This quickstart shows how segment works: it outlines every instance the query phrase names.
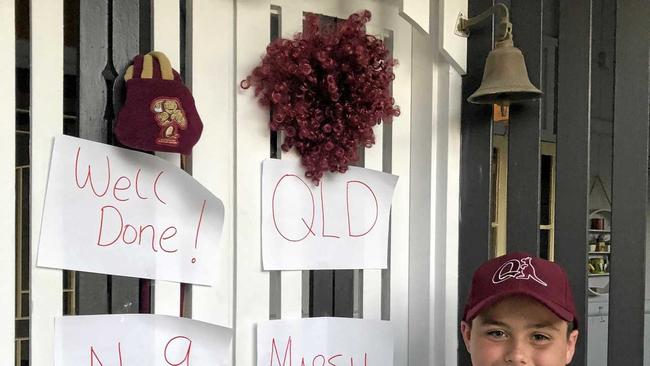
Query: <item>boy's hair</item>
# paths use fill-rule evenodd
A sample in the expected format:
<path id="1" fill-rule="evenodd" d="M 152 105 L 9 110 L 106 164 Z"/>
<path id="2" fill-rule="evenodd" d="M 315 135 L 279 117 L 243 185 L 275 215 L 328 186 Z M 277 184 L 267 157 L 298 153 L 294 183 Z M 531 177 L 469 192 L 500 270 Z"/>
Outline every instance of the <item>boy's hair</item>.
<path id="1" fill-rule="evenodd" d="M 530 297 L 544 305 L 560 318 L 572 324 L 571 329 L 578 329 L 576 312 L 571 289 L 566 273 L 558 264 L 521 252 L 516 252 L 495 258 L 484 263 L 474 272 L 469 296 L 465 306 L 463 320 L 469 323 L 484 310 L 506 297 L 516 295 L 522 295 Z"/>

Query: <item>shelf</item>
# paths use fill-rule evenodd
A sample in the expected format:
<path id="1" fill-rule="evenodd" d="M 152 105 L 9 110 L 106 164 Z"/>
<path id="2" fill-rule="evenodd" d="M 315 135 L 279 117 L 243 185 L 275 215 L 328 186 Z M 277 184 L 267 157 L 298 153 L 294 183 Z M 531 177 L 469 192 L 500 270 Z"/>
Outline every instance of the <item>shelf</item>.
<path id="1" fill-rule="evenodd" d="M 589 232 L 592 233 L 603 233 L 607 234 L 611 233 L 611 230 L 607 229 L 603 230 L 597 229 L 589 229 Z"/>
<path id="2" fill-rule="evenodd" d="M 609 276 L 609 275 L 608 271 L 607 273 L 588 273 L 588 276 L 591 277 L 598 277 Z"/>
<path id="3" fill-rule="evenodd" d="M 607 255 L 611 254 L 611 251 L 589 251 L 588 254 L 591 255 Z"/>

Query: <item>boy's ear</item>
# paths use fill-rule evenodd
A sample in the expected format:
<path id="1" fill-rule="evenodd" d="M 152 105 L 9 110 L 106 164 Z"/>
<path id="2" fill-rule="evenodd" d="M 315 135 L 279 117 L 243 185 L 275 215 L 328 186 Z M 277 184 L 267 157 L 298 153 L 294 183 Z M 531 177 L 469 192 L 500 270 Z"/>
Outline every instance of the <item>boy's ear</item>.
<path id="1" fill-rule="evenodd" d="M 567 366 L 572 360 L 575 351 L 575 347 L 577 343 L 578 335 L 579 333 L 577 329 L 572 331 L 569 335 L 567 342 L 566 361 Z"/>
<path id="2" fill-rule="evenodd" d="M 470 353 L 471 354 L 470 340 L 471 338 L 471 325 L 465 321 L 461 321 L 461 331 L 465 346 L 469 354 Z"/>

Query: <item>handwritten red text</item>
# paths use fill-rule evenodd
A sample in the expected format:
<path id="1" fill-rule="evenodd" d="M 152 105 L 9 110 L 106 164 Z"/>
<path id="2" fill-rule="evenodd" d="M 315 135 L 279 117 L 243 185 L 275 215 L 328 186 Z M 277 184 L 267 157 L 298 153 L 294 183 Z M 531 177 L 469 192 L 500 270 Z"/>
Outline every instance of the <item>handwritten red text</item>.
<path id="1" fill-rule="evenodd" d="M 277 233 L 286 240 L 292 242 L 300 242 L 311 236 L 318 236 L 338 239 L 342 235 L 328 230 L 326 221 L 327 203 L 332 201 L 332 196 L 325 200 L 327 182 L 321 182 L 318 188 L 320 199 L 318 203 L 309 185 L 299 176 L 292 174 L 285 174 L 276 182 L 273 192 L 271 206 L 273 222 Z M 361 237 L 370 233 L 374 228 L 378 220 L 379 210 L 378 200 L 372 188 L 364 182 L 356 180 L 350 180 L 345 183 L 345 196 L 338 198 L 344 200 L 346 212 L 334 217 L 347 217 L 347 236 L 352 237 Z M 310 209 L 307 217 L 302 217 L 294 211 L 281 210 L 282 200 L 278 199 L 278 191 L 282 186 L 285 191 L 290 191 L 294 197 L 301 197 Z M 289 229 L 280 225 L 280 217 L 288 212 L 292 215 L 296 215 L 293 227 Z M 317 206 L 320 206 L 321 227 L 319 233 L 316 232 L 315 226 Z M 354 208 L 363 213 L 365 224 L 354 221 L 359 220 L 359 216 L 353 214 Z M 365 201 L 354 198 L 365 193 L 371 199 Z M 354 206 L 365 202 L 365 206 L 361 208 Z M 351 190 L 355 194 L 350 194 Z"/>
<path id="2" fill-rule="evenodd" d="M 190 360 L 192 343 L 191 339 L 185 336 L 180 335 L 171 338 L 166 343 L 164 349 L 163 354 L 159 356 L 160 361 L 164 361 L 168 366 L 190 366 Z M 104 354 L 100 357 L 94 346 L 90 345 L 90 366 L 131 366 L 128 361 L 129 354 L 133 354 L 142 351 L 137 349 L 129 349 L 126 345 L 123 353 L 122 349 L 121 342 L 117 342 L 115 354 L 109 355 Z M 113 360 L 110 364 L 107 360 Z"/>
<path id="3" fill-rule="evenodd" d="M 355 357 L 344 357 L 344 355 L 340 353 L 336 353 L 334 354 L 317 354 L 312 357 L 306 357 L 303 355 L 295 359 L 296 361 L 295 365 L 298 365 L 297 361 L 300 360 L 299 366 L 355 366 Z M 280 356 L 275 337 L 272 340 L 269 366 L 293 366 L 294 357 L 292 351 L 292 338 L 288 337 L 282 356 Z M 359 365 L 368 366 L 368 356 L 364 351 L 363 356 L 362 363 L 356 363 Z"/>

